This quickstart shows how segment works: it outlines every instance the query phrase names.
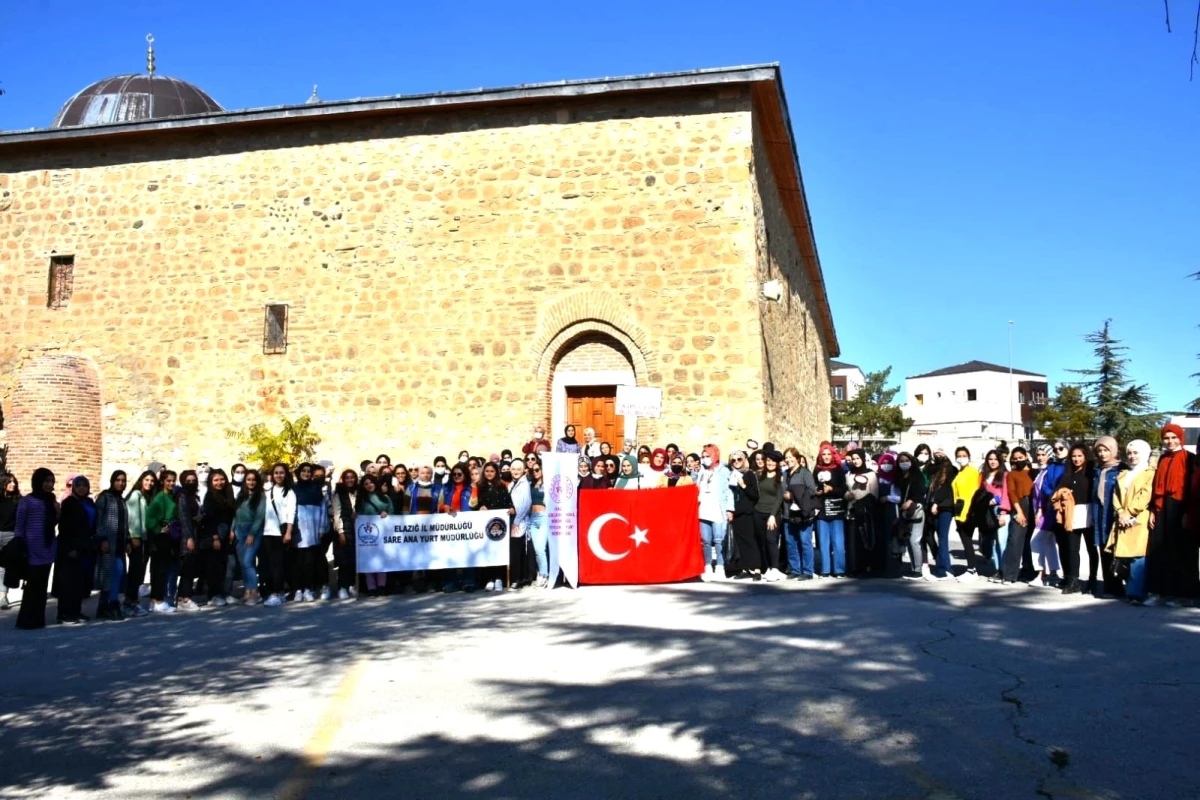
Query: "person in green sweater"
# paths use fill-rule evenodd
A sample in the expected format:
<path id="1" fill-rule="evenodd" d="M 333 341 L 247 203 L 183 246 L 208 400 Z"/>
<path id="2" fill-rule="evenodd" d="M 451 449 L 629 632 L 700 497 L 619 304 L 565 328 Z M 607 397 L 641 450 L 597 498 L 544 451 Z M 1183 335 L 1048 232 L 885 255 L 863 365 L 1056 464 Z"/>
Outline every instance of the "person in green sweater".
<path id="1" fill-rule="evenodd" d="M 160 474 L 161 485 L 145 510 L 144 534 L 150 541 L 151 579 L 151 601 L 150 612 L 173 613 L 176 609 L 165 601 L 168 575 L 178 561 L 179 529 L 176 503 L 173 493 L 177 477 L 176 473 L 168 470 Z"/>
<path id="2" fill-rule="evenodd" d="M 266 504 L 260 476 L 257 471 L 249 470 L 244 473 L 243 484 L 236 501 L 236 509 L 233 524 L 236 541 L 237 556 L 242 569 L 245 592 L 243 600 L 245 605 L 256 605 L 263 602 L 258 590 L 258 576 L 256 568 L 256 558 L 261 543 L 265 520 Z"/>
<path id="3" fill-rule="evenodd" d="M 145 526 L 146 511 L 158 489 L 158 479 L 152 471 L 147 470 L 139 476 L 125 500 L 128 518 L 129 536 L 128 567 L 126 577 L 124 613 L 128 616 L 142 616 L 147 613 L 140 605 L 139 591 L 146 572 L 149 538 Z"/>

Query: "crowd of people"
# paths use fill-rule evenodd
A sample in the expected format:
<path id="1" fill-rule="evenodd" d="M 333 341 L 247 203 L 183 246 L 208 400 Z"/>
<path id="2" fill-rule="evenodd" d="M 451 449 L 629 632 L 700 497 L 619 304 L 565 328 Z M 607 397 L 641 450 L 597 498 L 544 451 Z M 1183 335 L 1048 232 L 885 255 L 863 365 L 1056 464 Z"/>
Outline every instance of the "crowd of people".
<path id="1" fill-rule="evenodd" d="M 261 471 L 236 463 L 228 472 L 203 465 L 177 472 L 155 463 L 129 484 L 126 471 L 112 472 L 107 487 L 95 494 L 87 476 L 71 475 L 60 497 L 51 470 L 36 469 L 25 494 L 16 475 L 0 475 L 0 564 L 6 567 L 0 609 L 9 608 L 7 588 L 24 587 L 17 628 L 44 628 L 48 594 L 57 598 L 58 623 L 84 623 L 83 600 L 97 592 L 97 616 L 108 620 L 190 611 L 236 603 L 272 606 L 379 594 L 549 588 L 559 576 L 549 575 L 543 453 L 575 453 L 580 490 L 642 489 L 695 484 L 706 581 L 766 581 L 882 577 L 937 581 L 987 578 L 1154 605 L 1189 604 L 1200 592 L 1200 473 L 1177 425 L 1164 426 L 1160 456 L 1142 439 L 1121 446 L 1107 435 L 1090 446 L 1059 441 L 1037 447 L 1032 455 L 1023 447 L 992 449 L 977 463 L 966 446 L 949 453 L 925 444 L 871 454 L 852 445 L 843 452 L 824 442 L 811 462 L 795 448 L 751 441 L 724 459 L 715 443 L 687 453 L 673 443 L 657 449 L 625 439 L 618 450 L 586 428 L 581 441 L 573 424 L 553 443 L 540 427 L 516 455 L 508 449 L 485 458 L 462 450 L 453 463 L 442 457 L 411 467 L 383 455 L 333 476 L 329 463 L 276 464 Z M 471 510 L 505 511 L 511 518 L 509 568 L 359 574 L 356 569 L 354 523 L 358 515 L 427 514 Z M 966 567 L 956 574 L 951 561 L 951 527 L 956 528 Z M 1089 578 L 1081 581 L 1081 547 L 1089 556 Z"/>

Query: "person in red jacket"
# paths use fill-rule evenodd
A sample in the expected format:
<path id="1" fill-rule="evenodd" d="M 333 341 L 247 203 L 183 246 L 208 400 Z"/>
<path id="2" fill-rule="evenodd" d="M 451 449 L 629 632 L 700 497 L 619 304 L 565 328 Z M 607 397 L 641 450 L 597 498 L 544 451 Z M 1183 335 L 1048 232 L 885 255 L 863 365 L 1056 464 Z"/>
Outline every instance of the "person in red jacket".
<path id="1" fill-rule="evenodd" d="M 1168 424 L 1162 430 L 1163 451 L 1156 469 L 1153 485 L 1145 566 L 1147 593 L 1145 605 L 1179 605 L 1185 600 L 1196 596 L 1200 585 L 1198 562 L 1200 551 L 1195 533 L 1198 513 L 1196 506 L 1200 499 L 1200 478 L 1197 474 L 1195 456 L 1184 449 L 1184 433 L 1180 425 Z"/>
<path id="2" fill-rule="evenodd" d="M 551 451 L 551 444 L 545 434 L 545 429 L 543 425 L 539 425 L 535 427 L 533 438 L 522 447 L 522 453 L 527 455 Z"/>

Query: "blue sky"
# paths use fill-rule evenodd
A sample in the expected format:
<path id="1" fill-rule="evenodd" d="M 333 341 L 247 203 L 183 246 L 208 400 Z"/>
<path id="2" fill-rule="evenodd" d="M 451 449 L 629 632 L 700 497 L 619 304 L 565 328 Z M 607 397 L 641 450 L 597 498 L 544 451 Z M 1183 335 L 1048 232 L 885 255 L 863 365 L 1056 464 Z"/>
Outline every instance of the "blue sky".
<path id="1" fill-rule="evenodd" d="M 323 99 L 337 99 L 781 61 L 808 195 L 844 359 L 871 370 L 892 364 L 900 377 L 976 358 L 1007 364 L 1009 319 L 1015 320 L 1015 366 L 1061 379 L 1091 360 L 1082 336 L 1111 316 L 1116 334 L 1132 348 L 1134 377 L 1150 384 L 1163 410 L 1180 408 L 1197 394 L 1200 283 L 1185 278 L 1200 268 L 1196 198 L 1200 185 L 1200 80 L 1188 83 L 1194 0 L 1172 0 L 1175 34 L 1167 35 L 1160 0 L 970 0 L 888 2 L 857 0 L 761 0 L 756 4 L 687 0 L 590 3 L 534 2 L 229 2 L 28 0 L 9 4 L 1 27 L 0 129 L 45 127 L 66 98 L 96 78 L 144 69 L 144 33 L 155 32 L 159 72 L 198 83 L 228 109 L 302 102 L 318 82 Z"/>

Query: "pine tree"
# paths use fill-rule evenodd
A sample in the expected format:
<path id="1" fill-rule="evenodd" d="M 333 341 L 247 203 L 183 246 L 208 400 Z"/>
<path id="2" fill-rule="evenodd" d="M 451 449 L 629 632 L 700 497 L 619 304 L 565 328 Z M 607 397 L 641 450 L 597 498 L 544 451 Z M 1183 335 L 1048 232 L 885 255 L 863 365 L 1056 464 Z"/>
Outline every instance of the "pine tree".
<path id="1" fill-rule="evenodd" d="M 833 401 L 832 415 L 834 426 L 860 440 L 866 435 L 880 435 L 892 438 L 912 426 L 913 420 L 905 417 L 901 408 L 892 404 L 901 387 L 886 388 L 892 367 L 884 370 L 865 374 L 865 384 L 853 398 Z"/>
<path id="2" fill-rule="evenodd" d="M 1071 442 L 1084 440 L 1092 437 L 1096 426 L 1096 412 L 1084 398 L 1079 385 L 1059 384 L 1055 396 L 1049 399 L 1044 409 L 1036 413 L 1036 426 L 1041 435 L 1049 439 L 1061 439 Z"/>
<path id="3" fill-rule="evenodd" d="M 1100 329 L 1086 336 L 1085 341 L 1093 345 L 1097 364 L 1095 368 L 1068 371 L 1089 378 L 1075 384 L 1094 411 L 1092 434 L 1097 435 L 1112 435 L 1122 442 L 1145 437 L 1159 426 L 1163 416 L 1154 412 L 1154 400 L 1146 384 L 1135 384 L 1128 374 L 1128 347 L 1111 335 L 1111 319 L 1106 319 Z"/>

